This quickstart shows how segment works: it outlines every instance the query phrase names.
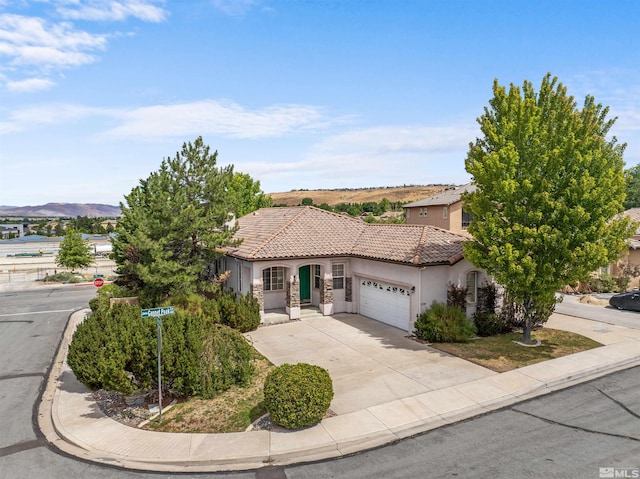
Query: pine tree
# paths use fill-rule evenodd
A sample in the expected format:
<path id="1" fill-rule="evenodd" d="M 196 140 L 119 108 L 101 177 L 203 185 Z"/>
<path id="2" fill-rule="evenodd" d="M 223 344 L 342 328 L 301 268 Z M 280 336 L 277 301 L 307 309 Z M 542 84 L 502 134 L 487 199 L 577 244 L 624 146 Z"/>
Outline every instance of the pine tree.
<path id="1" fill-rule="evenodd" d="M 148 300 L 157 301 L 172 294 L 195 292 L 211 278 L 210 267 L 221 254 L 220 248 L 233 244 L 232 236 L 235 231 L 223 226 L 229 219 L 229 214 L 248 213 L 260 205 L 260 200 L 252 205 L 247 203 L 247 198 L 260 198 L 264 196 L 259 189 L 259 183 L 255 183 L 246 175 L 235 176 L 232 166 L 217 168 L 217 152 L 212 153 L 199 136 L 194 143 L 185 143 L 175 157 L 163 159 L 159 170 L 140 182 L 125 198 L 126 204 L 121 203 L 122 217 L 117 224 L 112 256 L 118 266 L 119 282 L 133 289 L 140 290 Z M 244 192 L 244 187 L 252 187 L 249 192 Z"/>

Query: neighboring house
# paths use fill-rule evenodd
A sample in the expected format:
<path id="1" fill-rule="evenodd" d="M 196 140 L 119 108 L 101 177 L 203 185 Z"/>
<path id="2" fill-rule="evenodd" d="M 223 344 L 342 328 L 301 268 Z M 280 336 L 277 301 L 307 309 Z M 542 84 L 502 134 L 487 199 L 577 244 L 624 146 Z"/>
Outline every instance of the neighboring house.
<path id="1" fill-rule="evenodd" d="M 305 305 L 315 306 L 325 315 L 344 312 L 361 314 L 411 332 L 417 315 L 436 301 L 446 302 L 448 283 L 469 287 L 467 314 L 475 312 L 477 286 L 482 284 L 486 276 L 463 257 L 462 243 L 468 238 L 429 225 L 369 224 L 358 219 L 307 206 L 303 207 L 263 208 L 239 219 L 235 237 L 243 240 L 239 246 L 226 248 L 224 256 L 218 265 L 219 270 L 232 272 L 224 287 L 241 294 L 251 293 L 259 300 L 262 317 L 265 311 L 284 309 L 292 320 L 300 318 L 301 307 Z"/>
<path id="2" fill-rule="evenodd" d="M 466 235 L 466 231 L 471 219 L 471 215 L 463 210 L 463 204 L 461 198 L 463 193 L 475 191 L 475 185 L 469 184 L 449 189 L 433 196 L 404 205 L 405 215 L 407 224 L 421 225 L 430 225 L 445 229 L 455 233 Z"/>
<path id="3" fill-rule="evenodd" d="M 110 219 L 103 221 L 100 223 L 103 228 L 107 229 L 110 227 L 114 230 L 117 225 L 117 220 L 113 219 Z"/>
<path id="4" fill-rule="evenodd" d="M 630 218 L 632 222 L 636 222 L 638 225 L 635 234 L 630 238 L 629 242 L 628 249 L 618 262 L 601 269 L 600 273 L 604 272 L 616 276 L 624 274 L 623 267 L 627 269 L 627 273 L 634 271 L 635 269 L 640 270 L 640 208 L 633 208 L 621 213 Z M 628 288 L 638 287 L 639 283 L 640 277 L 632 274 Z"/>
<path id="5" fill-rule="evenodd" d="M 14 238 L 18 238 L 23 237 L 25 233 L 24 230 L 24 226 L 21 222 L 20 224 L 0 224 L 0 239 Z"/>

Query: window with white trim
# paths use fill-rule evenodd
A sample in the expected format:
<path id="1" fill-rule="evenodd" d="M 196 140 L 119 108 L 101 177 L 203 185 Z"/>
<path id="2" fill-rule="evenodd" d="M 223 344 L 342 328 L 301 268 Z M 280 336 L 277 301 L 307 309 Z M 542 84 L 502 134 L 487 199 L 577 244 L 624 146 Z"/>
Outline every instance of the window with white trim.
<path id="1" fill-rule="evenodd" d="M 447 219 L 448 217 L 448 206 L 443 206 L 443 219 Z"/>
<path id="2" fill-rule="evenodd" d="M 428 208 L 424 207 L 419 209 L 419 216 L 424 217 L 428 216 L 427 215 Z"/>
<path id="3" fill-rule="evenodd" d="M 320 288 L 321 280 L 321 269 L 320 265 L 314 265 L 314 286 L 315 290 Z"/>
<path id="4" fill-rule="evenodd" d="M 333 287 L 334 290 L 339 289 L 344 289 L 344 264 L 338 263 L 332 265 Z"/>
<path id="5" fill-rule="evenodd" d="M 477 293 L 477 275 L 478 275 L 477 271 L 471 271 L 467 273 L 466 280 L 466 286 L 467 292 L 466 299 L 467 303 L 473 304 L 476 303 Z"/>
<path id="6" fill-rule="evenodd" d="M 275 291 L 284 289 L 284 267 L 273 267 L 263 270 L 263 291 Z"/>

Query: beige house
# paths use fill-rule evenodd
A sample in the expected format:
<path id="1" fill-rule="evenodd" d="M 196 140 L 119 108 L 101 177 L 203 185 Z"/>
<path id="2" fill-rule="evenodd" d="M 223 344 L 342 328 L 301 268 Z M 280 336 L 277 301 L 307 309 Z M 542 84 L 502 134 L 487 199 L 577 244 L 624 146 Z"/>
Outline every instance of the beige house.
<path id="1" fill-rule="evenodd" d="M 631 219 L 632 222 L 636 222 L 638 226 L 634 235 L 630 239 L 628 249 L 623 257 L 615 264 L 613 264 L 608 267 L 608 271 L 603 271 L 611 274 L 615 276 L 623 274 L 623 267 L 632 270 L 636 268 L 640 269 L 640 208 L 633 208 L 625 211 L 623 214 Z M 632 276 L 628 288 L 636 288 L 640 286 L 640 276 Z"/>
<path id="2" fill-rule="evenodd" d="M 468 184 L 446 190 L 433 196 L 404 205 L 406 221 L 407 224 L 422 225 L 429 225 L 445 229 L 455 233 L 466 235 L 466 231 L 471 219 L 471 215 L 463 211 L 462 193 L 474 191 L 476 187 L 472 184 Z"/>
<path id="3" fill-rule="evenodd" d="M 412 332 L 416 316 L 435 300 L 446 302 L 448 283 L 469 287 L 467 314 L 475 312 L 476 292 L 486 276 L 463 257 L 462 243 L 469 238 L 432 226 L 424 225 L 368 224 L 358 219 L 308 206 L 304 207 L 263 208 L 239 219 L 236 238 L 243 240 L 240 245 L 226 250 L 217 268 L 232 272 L 224 287 L 241 294 L 252 293 L 259 301 L 263 318 L 265 311 L 284 310 L 290 319 L 299 319 L 302 306 L 316 306 L 324 316 L 343 312 L 357 313 Z"/>

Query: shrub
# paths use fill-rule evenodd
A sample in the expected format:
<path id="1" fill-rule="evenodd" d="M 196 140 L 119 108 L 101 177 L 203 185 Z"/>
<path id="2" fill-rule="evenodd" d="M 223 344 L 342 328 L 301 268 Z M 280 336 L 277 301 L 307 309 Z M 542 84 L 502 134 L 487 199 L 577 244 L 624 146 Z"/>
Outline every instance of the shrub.
<path id="1" fill-rule="evenodd" d="M 447 291 L 447 306 L 450 307 L 456 306 L 463 310 L 466 310 L 467 300 L 466 298 L 467 294 L 467 288 L 465 287 L 458 286 L 450 282 L 449 281 Z"/>
<path id="2" fill-rule="evenodd" d="M 607 273 L 603 273 L 599 278 L 591 278 L 589 281 L 589 289 L 595 293 L 616 293 L 620 292 L 620 287 L 619 283 L 615 277 Z"/>
<path id="3" fill-rule="evenodd" d="M 116 304 L 109 308 L 98 300 L 96 311 L 78 326 L 69 348 L 68 363 L 80 381 L 92 389 L 102 388 L 127 394 L 157 387 L 157 328 L 155 318 L 141 318 L 140 307 L 123 304 Z M 174 395 L 211 397 L 235 384 L 245 385 L 253 375 L 252 359 L 255 351 L 239 332 L 218 324 L 203 314 L 176 309 L 175 314 L 164 318 L 162 322 L 162 385 Z"/>
<path id="4" fill-rule="evenodd" d="M 304 363 L 292 364 L 284 364 L 271 371 L 265 380 L 264 388 L 265 406 L 274 422 L 288 429 L 296 429 L 311 426 L 318 423 L 327 412 L 334 395 L 332 381 L 327 370 L 320 367 Z"/>
<path id="5" fill-rule="evenodd" d="M 131 292 L 114 284 L 107 284 L 98 289 L 96 296 L 89 301 L 89 306 L 94 313 L 108 310 L 110 306 L 110 299 L 114 298 L 134 296 Z"/>
<path id="6" fill-rule="evenodd" d="M 217 301 L 220 313 L 220 322 L 228 326 L 241 332 L 246 332 L 254 330 L 260 325 L 260 309 L 258 301 L 249 293 L 236 299 L 235 294 L 230 292 L 223 292 L 218 296 Z"/>
<path id="7" fill-rule="evenodd" d="M 414 334 L 418 337 L 431 342 L 465 342 L 475 335 L 476 329 L 472 322 L 467 318 L 465 313 L 459 306 L 446 306 L 445 304 L 434 301 L 430 307 L 419 315 L 415 323 L 415 329 Z"/>
<path id="8" fill-rule="evenodd" d="M 512 327 L 507 322 L 505 318 L 494 313 L 477 312 L 474 316 L 474 322 L 479 336 L 492 336 L 506 333 L 511 331 Z"/>

